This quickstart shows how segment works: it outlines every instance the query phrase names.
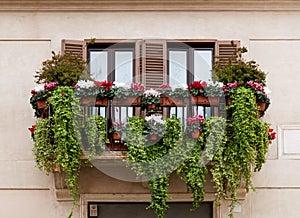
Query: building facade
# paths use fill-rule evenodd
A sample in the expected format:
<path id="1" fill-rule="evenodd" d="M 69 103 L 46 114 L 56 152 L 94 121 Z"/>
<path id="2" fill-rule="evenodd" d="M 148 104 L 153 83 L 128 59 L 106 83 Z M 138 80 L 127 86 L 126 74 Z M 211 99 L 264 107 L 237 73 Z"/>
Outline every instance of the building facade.
<path id="1" fill-rule="evenodd" d="M 63 40 L 77 40 L 82 41 L 94 38 L 100 42 L 152 40 L 184 42 L 211 42 L 216 49 L 218 43 L 233 40 L 248 48 L 245 58 L 256 60 L 262 69 L 267 72 L 267 84 L 271 91 L 272 102 L 264 117 L 265 121 L 272 123 L 272 127 L 277 131 L 278 138 L 270 145 L 266 163 L 261 172 L 254 174 L 254 183 L 256 191 L 240 195 L 241 203 L 235 209 L 235 218 L 269 218 L 298 217 L 300 177 L 298 174 L 300 153 L 299 145 L 300 141 L 300 105 L 297 101 L 297 83 L 300 79 L 299 68 L 300 29 L 296 27 L 300 20 L 300 3 L 296 1 L 262 1 L 257 0 L 245 1 L 241 0 L 231 1 L 221 0 L 206 1 L 202 0 L 190 1 L 129 1 L 62 1 L 58 0 L 38 1 L 6 1 L 0 0 L 0 35 L 1 103 L 1 141 L 0 158 L 2 164 L 0 184 L 0 217 L 62 218 L 68 216 L 73 204 L 64 186 L 62 176 L 51 174 L 47 176 L 36 168 L 32 152 L 33 144 L 27 129 L 36 121 L 29 103 L 30 91 L 34 85 L 34 76 L 36 71 L 40 69 L 42 61 L 51 58 L 51 51 L 61 52 Z M 88 207 L 90 202 L 107 203 L 140 203 L 149 201 L 149 191 L 143 182 L 134 182 L 117 179 L 120 175 L 130 173 L 126 171 L 120 160 L 103 160 L 94 164 L 106 165 L 107 174 L 94 168 L 85 167 L 80 174 L 80 205 L 75 207 L 73 217 L 88 218 Z M 185 187 L 174 177 L 171 181 L 172 202 L 191 202 L 190 195 L 186 193 Z M 208 209 L 212 211 L 210 218 L 227 218 L 228 206 L 225 201 L 220 208 Z M 207 184 L 207 195 L 204 202 L 214 202 L 214 192 L 211 184 Z"/>

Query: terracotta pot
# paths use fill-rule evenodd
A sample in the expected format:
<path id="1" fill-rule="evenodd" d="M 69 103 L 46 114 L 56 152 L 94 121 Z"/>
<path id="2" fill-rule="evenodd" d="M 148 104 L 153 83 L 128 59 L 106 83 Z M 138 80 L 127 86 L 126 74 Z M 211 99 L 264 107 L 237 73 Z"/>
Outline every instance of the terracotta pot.
<path id="1" fill-rule="evenodd" d="M 264 102 L 258 102 L 256 103 L 258 107 L 259 112 L 260 111 L 265 111 L 266 109 L 266 103 Z"/>
<path id="2" fill-rule="evenodd" d="M 43 109 L 47 107 L 46 100 L 38 100 L 37 103 L 37 108 L 39 109 Z"/>
<path id="3" fill-rule="evenodd" d="M 141 102 L 141 96 L 136 97 L 132 96 L 130 96 L 125 99 L 113 99 L 113 105 L 118 106 L 140 106 Z"/>
<path id="4" fill-rule="evenodd" d="M 150 140 L 153 141 L 157 141 L 158 137 L 158 135 L 156 134 L 151 134 L 149 137 Z"/>
<path id="5" fill-rule="evenodd" d="M 178 98 L 172 98 L 173 104 L 174 106 L 178 106 L 178 107 L 182 106 L 186 106 L 187 104 L 184 100 L 184 98 L 182 97 Z"/>
<path id="6" fill-rule="evenodd" d="M 201 133 L 201 132 L 202 131 L 198 130 L 196 131 L 191 134 L 192 138 L 194 138 L 195 139 L 200 137 Z"/>
<path id="7" fill-rule="evenodd" d="M 95 104 L 95 106 L 101 107 L 105 107 L 108 106 L 108 98 L 99 98 L 101 99 L 96 99 Z"/>
<path id="8" fill-rule="evenodd" d="M 168 107 L 169 105 L 169 107 L 173 105 L 173 100 L 172 102 L 171 98 L 165 96 L 161 96 L 160 99 L 160 106 L 164 107 Z"/>
<path id="9" fill-rule="evenodd" d="M 156 104 L 148 104 L 147 107 L 149 109 L 155 109 L 156 108 Z"/>
<path id="10" fill-rule="evenodd" d="M 209 106 L 210 104 L 209 105 L 209 101 L 208 97 L 200 96 L 192 96 L 191 101 L 193 105 L 202 106 Z"/>
<path id="11" fill-rule="evenodd" d="M 113 133 L 113 139 L 116 140 L 121 140 L 121 134 L 117 133 Z"/>

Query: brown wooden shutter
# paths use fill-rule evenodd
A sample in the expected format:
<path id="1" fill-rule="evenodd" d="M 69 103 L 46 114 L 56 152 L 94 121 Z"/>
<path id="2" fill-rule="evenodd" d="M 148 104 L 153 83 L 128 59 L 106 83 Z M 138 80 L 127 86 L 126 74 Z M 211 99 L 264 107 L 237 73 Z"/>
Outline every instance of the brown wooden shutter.
<path id="1" fill-rule="evenodd" d="M 86 47 L 86 42 L 82 40 L 62 40 L 62 44 L 61 53 L 63 54 L 67 53 L 71 53 L 75 55 L 77 55 L 81 57 L 85 60 L 87 59 L 86 54 L 87 54 Z"/>
<path id="2" fill-rule="evenodd" d="M 225 41 L 217 41 L 215 51 L 215 61 L 217 61 L 222 64 L 224 64 L 228 62 L 229 60 L 236 61 L 238 57 L 238 50 L 240 47 L 240 41 L 227 40 Z"/>
<path id="3" fill-rule="evenodd" d="M 134 77 L 135 75 L 134 81 L 137 82 L 142 82 L 140 83 L 144 82 L 142 80 L 142 47 L 143 41 L 141 40 L 137 40 L 135 46 L 135 73 Z"/>
<path id="4" fill-rule="evenodd" d="M 147 88 L 157 88 L 162 84 L 167 82 L 167 77 L 166 68 L 167 60 L 166 41 L 164 40 L 145 40 L 142 44 L 142 64 L 141 71 L 142 81 L 146 87 Z"/>

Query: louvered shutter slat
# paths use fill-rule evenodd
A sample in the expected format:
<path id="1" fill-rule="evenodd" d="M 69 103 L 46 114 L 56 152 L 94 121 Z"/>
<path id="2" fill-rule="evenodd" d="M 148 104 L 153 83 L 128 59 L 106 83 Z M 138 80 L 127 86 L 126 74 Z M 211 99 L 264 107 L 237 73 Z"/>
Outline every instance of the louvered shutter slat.
<path id="1" fill-rule="evenodd" d="M 228 63 L 228 61 L 236 62 L 237 58 L 238 58 L 238 54 L 237 52 L 240 47 L 240 42 L 238 41 L 231 41 L 227 40 L 229 41 L 218 41 L 216 51 L 216 61 L 217 61 L 222 64 L 224 64 Z"/>
<path id="2" fill-rule="evenodd" d="M 61 53 L 64 54 L 70 53 L 74 55 L 77 55 L 81 57 L 85 60 L 86 60 L 86 49 L 85 42 L 82 40 L 62 40 L 62 46 Z"/>
<path id="3" fill-rule="evenodd" d="M 147 88 L 158 88 L 161 84 L 166 83 L 166 41 L 162 40 L 144 40 L 143 43 L 142 50 L 143 48 L 142 55 L 143 55 L 142 60 L 142 72 L 143 82 Z"/>

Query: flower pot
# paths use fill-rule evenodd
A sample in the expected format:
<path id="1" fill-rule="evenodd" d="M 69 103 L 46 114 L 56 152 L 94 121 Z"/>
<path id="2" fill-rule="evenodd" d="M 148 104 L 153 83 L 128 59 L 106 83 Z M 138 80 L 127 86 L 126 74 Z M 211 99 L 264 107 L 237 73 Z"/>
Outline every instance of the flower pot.
<path id="1" fill-rule="evenodd" d="M 157 141 L 158 137 L 158 135 L 156 134 L 151 134 L 150 136 L 149 134 L 149 139 L 152 141 Z"/>
<path id="2" fill-rule="evenodd" d="M 266 103 L 264 102 L 258 102 L 256 103 L 258 107 L 259 112 L 260 111 L 265 111 L 266 109 Z"/>
<path id="3" fill-rule="evenodd" d="M 121 140 L 121 134 L 117 133 L 113 133 L 113 140 Z"/>
<path id="4" fill-rule="evenodd" d="M 191 101 L 193 105 L 202 106 L 207 106 L 209 105 L 209 101 L 208 97 L 200 96 L 192 96 Z"/>
<path id="5" fill-rule="evenodd" d="M 47 107 L 46 100 L 37 100 L 37 108 L 40 109 L 45 109 Z"/>
<path id="6" fill-rule="evenodd" d="M 108 98 L 98 98 L 100 99 L 96 99 L 95 104 L 95 106 L 100 107 L 107 107 L 108 105 Z"/>
<path id="7" fill-rule="evenodd" d="M 186 106 L 186 103 L 182 97 L 174 98 L 163 96 L 161 97 L 160 98 L 160 106 L 165 107 L 175 107 Z"/>
<path id="8" fill-rule="evenodd" d="M 192 138 L 194 138 L 195 139 L 200 137 L 201 133 L 201 132 L 202 131 L 198 130 L 196 131 L 191 134 Z"/>
<path id="9" fill-rule="evenodd" d="M 228 98 L 226 98 L 226 104 L 227 106 L 231 105 L 231 100 L 228 96 Z"/>
<path id="10" fill-rule="evenodd" d="M 152 103 L 154 104 L 148 104 L 147 107 L 149 109 L 155 109 L 156 108 L 156 104 Z"/>
<path id="11" fill-rule="evenodd" d="M 191 102 L 193 105 L 202 106 L 212 106 L 210 105 L 214 106 L 218 105 L 220 100 L 220 97 L 214 97 L 210 96 L 212 97 L 198 96 L 193 96 L 192 95 Z"/>
<path id="12" fill-rule="evenodd" d="M 140 106 L 141 104 L 141 96 L 135 97 L 137 96 L 130 96 L 125 99 L 116 99 L 118 98 L 113 99 L 113 105 L 116 106 Z"/>
<path id="13" fill-rule="evenodd" d="M 53 172 L 58 172 L 56 173 L 61 172 L 61 166 L 57 163 L 53 163 Z"/>

